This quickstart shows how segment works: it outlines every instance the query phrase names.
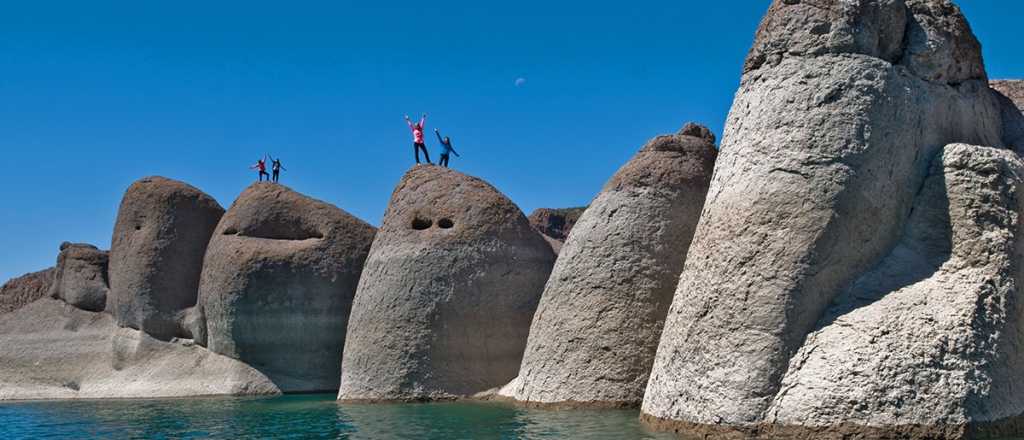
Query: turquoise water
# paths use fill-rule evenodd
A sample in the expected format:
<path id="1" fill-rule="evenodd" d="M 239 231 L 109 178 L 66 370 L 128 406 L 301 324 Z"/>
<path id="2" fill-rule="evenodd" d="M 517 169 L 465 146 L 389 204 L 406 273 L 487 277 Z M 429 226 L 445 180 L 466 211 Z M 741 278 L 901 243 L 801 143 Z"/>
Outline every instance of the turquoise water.
<path id="1" fill-rule="evenodd" d="M 364 439 L 592 439 L 599 440 L 670 439 L 674 436 L 645 431 L 638 421 L 638 412 L 634 410 L 605 410 L 551 411 L 522 409 L 503 404 L 477 403 L 450 403 L 395 405 L 343 405 L 336 403 L 333 395 L 295 395 L 272 398 L 210 398 L 198 399 L 74 401 L 13 403 L 0 404 L 0 439 L 92 438 L 115 439 L 188 439 L 207 438 L 230 439 L 290 439 L 313 438 Z"/>

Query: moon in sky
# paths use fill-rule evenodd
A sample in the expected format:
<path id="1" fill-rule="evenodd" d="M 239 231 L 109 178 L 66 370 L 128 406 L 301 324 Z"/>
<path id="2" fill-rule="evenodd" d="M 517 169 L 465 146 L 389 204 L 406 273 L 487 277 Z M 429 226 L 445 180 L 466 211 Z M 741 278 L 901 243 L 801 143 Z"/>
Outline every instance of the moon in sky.
<path id="1" fill-rule="evenodd" d="M 514 85 L 517 87 L 521 87 L 526 84 L 527 81 L 526 78 L 520 77 L 516 79 L 515 78 Z"/>

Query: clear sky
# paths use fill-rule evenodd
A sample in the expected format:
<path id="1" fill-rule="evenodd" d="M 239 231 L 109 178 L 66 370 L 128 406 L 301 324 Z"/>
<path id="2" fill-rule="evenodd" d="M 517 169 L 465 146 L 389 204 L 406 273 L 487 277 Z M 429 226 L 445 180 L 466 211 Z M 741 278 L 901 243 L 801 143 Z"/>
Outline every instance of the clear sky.
<path id="1" fill-rule="evenodd" d="M 284 159 L 284 183 L 378 225 L 393 187 L 412 162 L 412 145 L 402 116 L 429 112 L 428 131 L 438 126 L 464 157 L 452 159 L 453 167 L 488 180 L 529 212 L 534 208 L 586 205 L 604 183 L 649 137 L 676 131 L 688 119 L 705 123 L 719 136 L 738 81 L 743 58 L 768 1 L 637 0 L 628 2 L 560 1 L 221 1 L 99 1 L 7 2 L 0 10 L 0 150 L 4 182 L 0 187 L 0 280 L 53 265 L 61 241 L 89 242 L 108 249 L 119 199 L 130 182 L 147 175 L 161 175 L 191 183 L 214 196 L 226 207 L 256 176 L 247 167 L 266 151 Z M 1024 59 L 1019 32 L 1024 2 L 1003 0 L 960 1 L 984 47 L 990 77 L 1024 77 Z"/>

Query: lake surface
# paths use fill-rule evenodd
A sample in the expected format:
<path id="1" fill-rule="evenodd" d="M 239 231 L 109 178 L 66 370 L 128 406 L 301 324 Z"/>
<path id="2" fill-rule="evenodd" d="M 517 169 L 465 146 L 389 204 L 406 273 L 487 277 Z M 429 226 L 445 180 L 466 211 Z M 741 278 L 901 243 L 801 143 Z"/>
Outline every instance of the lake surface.
<path id="1" fill-rule="evenodd" d="M 0 404 L 0 439 L 92 438 L 115 439 L 186 439 L 209 438 L 238 439 L 253 438 L 266 439 L 334 438 L 343 439 L 597 439 L 618 440 L 641 439 L 674 439 L 673 435 L 648 432 L 639 423 L 637 410 L 595 410 L 561 411 L 530 410 L 497 403 L 453 403 L 390 405 L 344 405 L 336 403 L 334 395 L 294 395 L 272 398 L 213 398 L 191 399 L 63 401 Z"/>

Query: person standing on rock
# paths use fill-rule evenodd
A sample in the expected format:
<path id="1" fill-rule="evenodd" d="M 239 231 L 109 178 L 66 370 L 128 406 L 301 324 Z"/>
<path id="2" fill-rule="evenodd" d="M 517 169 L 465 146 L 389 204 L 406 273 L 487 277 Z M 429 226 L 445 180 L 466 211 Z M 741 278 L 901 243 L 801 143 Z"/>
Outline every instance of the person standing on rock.
<path id="1" fill-rule="evenodd" d="M 428 114 L 424 113 L 419 123 L 413 123 L 408 115 L 404 116 L 406 121 L 412 131 L 414 139 L 414 152 L 417 165 L 420 163 L 419 152 L 421 148 L 428 163 L 432 164 L 426 147 L 424 141 L 424 133 L 425 121 Z"/>
<path id="2" fill-rule="evenodd" d="M 279 180 L 279 174 L 281 170 L 288 170 L 283 167 L 282 163 L 279 157 L 275 159 L 271 157 L 272 163 L 271 170 L 272 168 L 272 181 L 277 184 Z"/>
<path id="3" fill-rule="evenodd" d="M 266 162 L 268 155 L 263 158 L 258 160 L 257 163 L 250 167 L 250 169 L 254 169 L 258 170 L 259 176 L 259 181 L 262 182 L 265 175 L 267 176 L 267 180 L 270 181 L 270 174 L 266 170 Z"/>
<path id="4" fill-rule="evenodd" d="M 450 153 L 454 153 L 457 157 L 461 157 L 454 149 L 451 144 L 450 138 L 446 136 L 442 138 L 440 134 L 438 129 L 434 129 L 435 132 L 442 147 L 442 152 L 440 156 L 439 164 L 447 168 L 448 166 Z"/>

